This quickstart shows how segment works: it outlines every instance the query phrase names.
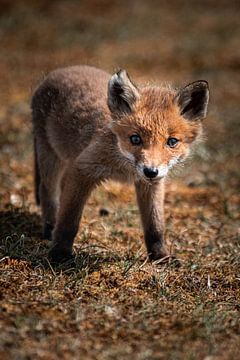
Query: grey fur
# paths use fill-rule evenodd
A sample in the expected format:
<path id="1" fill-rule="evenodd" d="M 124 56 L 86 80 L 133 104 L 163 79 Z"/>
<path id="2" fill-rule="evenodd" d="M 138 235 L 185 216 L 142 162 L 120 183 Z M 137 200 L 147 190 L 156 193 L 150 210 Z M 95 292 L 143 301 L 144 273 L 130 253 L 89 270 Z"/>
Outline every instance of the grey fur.
<path id="1" fill-rule="evenodd" d="M 108 105 L 111 111 L 119 116 L 126 114 L 130 114 L 133 110 L 135 102 L 140 96 L 137 88 L 131 81 L 128 75 L 125 70 L 121 70 L 113 75 L 110 80 L 108 86 Z"/>

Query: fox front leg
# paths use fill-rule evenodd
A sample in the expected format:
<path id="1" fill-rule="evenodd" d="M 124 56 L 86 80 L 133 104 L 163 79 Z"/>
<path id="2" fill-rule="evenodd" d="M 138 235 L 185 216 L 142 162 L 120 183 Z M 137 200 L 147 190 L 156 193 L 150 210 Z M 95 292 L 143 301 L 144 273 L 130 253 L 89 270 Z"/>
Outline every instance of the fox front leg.
<path id="1" fill-rule="evenodd" d="M 77 234 L 84 206 L 88 197 L 93 189 L 95 184 L 89 177 L 82 173 L 81 170 L 75 168 L 71 168 L 66 170 L 62 180 L 61 188 L 60 205 L 57 216 L 57 219 L 53 234 L 53 245 L 49 253 L 50 260 L 54 262 L 62 262 L 68 260 L 73 259 L 72 248 L 74 239 Z"/>
<path id="2" fill-rule="evenodd" d="M 137 198 L 144 232 L 144 236 L 149 258 L 151 260 L 155 260 L 160 259 L 168 255 L 168 253 L 164 245 L 164 213 L 163 209 L 164 197 L 164 181 L 162 180 L 156 183 L 148 184 L 141 182 L 135 184 Z"/>

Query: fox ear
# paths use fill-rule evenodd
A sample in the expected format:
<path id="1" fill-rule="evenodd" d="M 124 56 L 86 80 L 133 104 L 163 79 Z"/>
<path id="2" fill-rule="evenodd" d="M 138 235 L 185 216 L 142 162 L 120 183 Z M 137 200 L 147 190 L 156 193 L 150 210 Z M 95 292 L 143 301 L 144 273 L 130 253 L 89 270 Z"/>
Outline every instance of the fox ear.
<path id="1" fill-rule="evenodd" d="M 111 112 L 118 115 L 131 114 L 133 110 L 134 105 L 136 101 L 139 97 L 139 92 L 135 85 L 131 81 L 126 71 L 124 70 L 120 70 L 111 77 L 108 84 L 108 105 Z"/>
<path id="2" fill-rule="evenodd" d="M 205 80 L 201 80 L 192 83 L 181 89 L 178 93 L 176 97 L 177 103 L 180 109 L 180 113 L 185 119 L 194 121 L 195 120 L 200 120 L 206 117 L 209 99 L 209 89 L 208 84 Z"/>

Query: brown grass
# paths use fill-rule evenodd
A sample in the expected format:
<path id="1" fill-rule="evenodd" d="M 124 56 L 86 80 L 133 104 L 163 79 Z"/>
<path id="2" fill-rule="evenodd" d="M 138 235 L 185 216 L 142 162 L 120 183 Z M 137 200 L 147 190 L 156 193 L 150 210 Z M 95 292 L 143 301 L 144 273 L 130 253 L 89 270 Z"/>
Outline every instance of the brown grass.
<path id="1" fill-rule="evenodd" d="M 203 359 L 208 360 L 239 359 L 240 339 L 240 188 L 239 107 L 240 99 L 239 4 L 234 1 L 137 1 L 59 1 L 2 1 L 0 19 L 1 52 L 0 167 L 0 224 L 1 310 L 0 359 L 181 359 Z M 209 81 L 212 95 L 210 113 L 205 125 L 207 141 L 197 149 L 196 156 L 170 179 L 167 186 L 166 207 L 166 235 L 169 246 L 182 264 L 178 268 L 175 262 L 164 264 L 151 264 L 146 261 L 146 254 L 133 189 L 109 182 L 95 192 L 89 201 L 75 245 L 77 260 L 76 268 L 63 267 L 53 268 L 47 260 L 48 242 L 41 240 L 41 222 L 39 211 L 34 204 L 32 178 L 32 146 L 29 101 L 32 89 L 45 73 L 55 67 L 77 63 L 94 64 L 111 72 L 118 67 L 127 68 L 131 75 L 140 81 L 171 81 L 177 84 L 204 78 Z M 101 218 L 98 211 L 103 207 L 109 210 L 109 215 Z"/>

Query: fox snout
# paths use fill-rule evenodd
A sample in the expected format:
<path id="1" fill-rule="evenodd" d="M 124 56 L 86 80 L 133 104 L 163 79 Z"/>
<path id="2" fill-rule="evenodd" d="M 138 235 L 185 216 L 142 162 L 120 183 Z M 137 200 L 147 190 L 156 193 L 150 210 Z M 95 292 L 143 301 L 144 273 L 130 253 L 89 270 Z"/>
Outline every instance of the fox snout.
<path id="1" fill-rule="evenodd" d="M 168 170 L 169 170 L 167 165 L 162 165 L 158 167 L 152 166 L 148 166 L 142 165 L 139 170 L 140 170 L 141 175 L 142 175 L 148 180 L 158 180 L 164 177 L 168 174 Z"/>

